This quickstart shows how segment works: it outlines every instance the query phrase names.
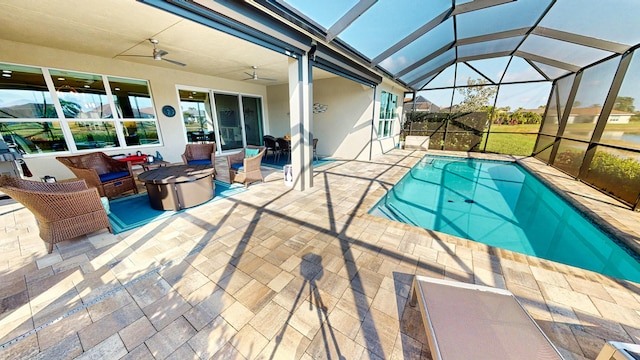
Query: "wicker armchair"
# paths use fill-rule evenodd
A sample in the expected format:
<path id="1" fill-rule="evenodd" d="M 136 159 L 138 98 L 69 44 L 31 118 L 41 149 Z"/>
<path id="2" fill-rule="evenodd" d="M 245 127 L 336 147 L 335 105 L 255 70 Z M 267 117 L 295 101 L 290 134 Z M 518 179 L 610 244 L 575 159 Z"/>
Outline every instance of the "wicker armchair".
<path id="1" fill-rule="evenodd" d="M 195 164 L 212 165 L 210 166 L 215 167 L 215 156 L 216 146 L 215 142 L 208 142 L 210 143 L 194 144 L 188 144 L 186 145 L 184 153 L 181 155 L 183 160 L 184 164 L 194 165 Z"/>
<path id="2" fill-rule="evenodd" d="M 94 152 L 90 153 L 72 156 L 60 157 L 55 158 L 69 168 L 77 177 L 86 181 L 87 186 L 97 188 L 101 197 L 106 197 L 110 199 L 132 190 L 137 194 L 138 190 L 130 162 L 121 161 L 114 159 L 102 152 Z"/>
<path id="3" fill-rule="evenodd" d="M 246 188 L 251 183 L 257 181 L 264 181 L 260 168 L 261 162 L 266 150 L 266 147 L 248 146 L 246 148 L 239 152 L 227 156 L 227 160 L 229 171 L 230 183 L 237 182 L 244 183 Z M 245 157 L 247 148 L 249 150 L 258 150 L 258 154 L 249 157 Z"/>
<path id="4" fill-rule="evenodd" d="M 0 190 L 15 200 L 21 203 L 33 213 L 38 223 L 41 239 L 49 244 L 48 252 L 52 253 L 54 244 L 105 228 L 112 232 L 108 217 L 97 190 L 93 188 L 88 188 L 84 180 L 53 183 L 38 182 L 2 175 L 0 179 Z"/>

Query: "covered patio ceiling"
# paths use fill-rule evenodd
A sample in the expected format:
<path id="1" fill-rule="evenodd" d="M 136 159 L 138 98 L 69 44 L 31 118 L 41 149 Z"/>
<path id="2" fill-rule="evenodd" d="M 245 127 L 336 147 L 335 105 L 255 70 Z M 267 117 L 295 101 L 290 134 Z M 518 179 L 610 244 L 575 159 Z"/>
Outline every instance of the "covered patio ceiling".
<path id="1" fill-rule="evenodd" d="M 315 41 L 341 53 L 364 66 L 374 69 L 410 89 L 418 90 L 466 84 L 466 78 L 452 83 L 456 73 L 472 74 L 490 84 L 553 80 L 639 46 L 640 34 L 636 20 L 640 17 L 640 2 L 635 0 L 600 1 L 596 0 L 330 0 L 319 2 L 300 0 L 248 0 L 241 3 L 225 1 L 206 2 L 202 0 L 184 1 L 168 0 L 172 4 L 193 4 L 205 8 L 216 8 L 245 6 L 307 36 L 310 48 Z M 246 82 L 255 65 L 259 78 L 272 78 L 278 81 L 254 81 L 262 86 L 288 83 L 287 56 L 151 5 L 163 2 L 158 0 L 80 1 L 53 0 L 45 1 L 2 0 L 0 8 L 5 14 L 1 39 L 157 66 Z M 158 48 L 167 52 L 164 58 L 187 64 L 183 68 L 171 61 L 154 61 L 151 38 L 159 40 Z M 336 76 L 317 68 L 312 76 L 316 79 Z M 244 22 L 253 15 L 246 11 L 244 20 L 232 17 L 232 21 Z"/>
<path id="2" fill-rule="evenodd" d="M 334 46 L 340 48 L 412 89 L 419 90 L 433 87 L 433 80 L 455 64 L 464 63 L 478 73 L 478 78 L 493 84 L 511 82 L 538 81 L 550 81 L 626 51 L 640 44 L 640 33 L 637 20 L 640 16 L 640 2 L 635 0 L 429 0 L 329 0 L 318 2 L 303 0 L 252 0 L 254 4 L 275 13 Z"/>
<path id="3" fill-rule="evenodd" d="M 4 15 L 0 39 L 64 50 L 122 61 L 123 67 L 130 63 L 138 63 L 165 68 L 169 71 L 178 70 L 268 86 L 288 83 L 287 57 L 276 52 L 135 0 L 102 1 L 95 0 L 70 1 L 66 0 L 1 0 L 0 10 Z M 153 45 L 149 42 L 150 38 L 159 40 L 157 48 L 168 52 L 163 58 L 187 64 L 183 67 L 168 61 L 154 61 L 153 56 Z M 257 66 L 257 73 L 260 78 L 271 78 L 277 81 L 257 80 L 246 80 L 253 66 Z M 319 79 L 336 76 L 318 69 L 313 78 Z M 47 66 L 46 62 L 39 64 L 36 53 L 33 60 L 37 65 Z M 129 56 L 142 55 L 147 57 Z"/>

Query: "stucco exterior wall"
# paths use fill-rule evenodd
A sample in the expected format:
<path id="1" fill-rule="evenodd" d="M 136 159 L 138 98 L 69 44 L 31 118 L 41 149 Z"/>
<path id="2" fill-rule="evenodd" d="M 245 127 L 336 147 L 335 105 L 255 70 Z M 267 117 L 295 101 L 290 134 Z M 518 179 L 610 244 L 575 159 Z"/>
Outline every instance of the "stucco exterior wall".
<path id="1" fill-rule="evenodd" d="M 383 90 L 397 95 L 399 100 L 397 111 L 399 115 L 402 109 L 401 100 L 404 92 L 384 83 L 377 87 L 376 104 L 373 103 L 375 89 L 341 77 L 313 80 L 313 94 L 312 103 L 317 103 L 328 106 L 326 112 L 313 114 L 312 132 L 314 137 L 319 138 L 317 152 L 320 156 L 341 159 L 351 159 L 368 160 L 370 155 L 375 156 L 393 149 L 397 141 L 397 135 L 400 130 L 399 119 L 394 126 L 394 136 L 378 140 L 376 136 L 380 109 L 380 94 Z M 267 88 L 270 124 L 270 129 L 275 137 L 290 133 L 289 122 L 289 102 L 286 85 L 280 86 L 271 86 Z"/>
<path id="2" fill-rule="evenodd" d="M 153 154 L 158 150 L 166 160 L 172 162 L 180 162 L 186 143 L 186 137 L 180 113 L 171 118 L 164 116 L 160 110 L 165 105 L 170 105 L 179 110 L 179 101 L 177 89 L 178 85 L 218 90 L 230 93 L 241 93 L 263 97 L 265 112 L 265 123 L 268 123 L 267 91 L 265 86 L 191 73 L 184 71 L 177 67 L 173 69 L 135 63 L 115 59 L 92 56 L 22 43 L 0 40 L 0 62 L 51 68 L 55 69 L 148 80 L 160 128 L 161 146 L 141 146 L 124 149 L 104 150 L 109 154 L 140 151 Z M 25 159 L 36 180 L 45 175 L 50 175 L 60 179 L 70 178 L 74 175 L 54 158 L 67 153 L 54 153 L 52 154 L 26 155 Z M 149 59 L 150 65 L 155 60 Z"/>
<path id="3" fill-rule="evenodd" d="M 170 105 L 179 110 L 178 87 L 210 89 L 227 93 L 239 93 L 262 97 L 264 106 L 265 134 L 280 136 L 291 133 L 289 121 L 289 96 L 288 85 L 267 86 L 191 73 L 180 68 L 168 68 L 153 66 L 153 60 L 149 59 L 150 65 L 128 62 L 117 59 L 105 58 L 21 43 L 0 40 L 0 62 L 43 67 L 55 69 L 148 80 L 158 119 L 162 146 L 152 145 L 105 150 L 109 155 L 139 151 L 152 154 L 159 151 L 168 162 L 180 162 L 186 139 L 181 113 L 170 119 L 161 113 L 162 106 Z M 385 83 L 378 86 L 374 104 L 374 88 L 340 77 L 313 81 L 313 102 L 327 105 L 327 112 L 313 114 L 312 132 L 319 140 L 318 155 L 342 159 L 354 159 L 367 160 L 372 156 L 388 151 L 395 147 L 397 136 L 378 140 L 375 135 L 379 118 L 380 94 L 382 90 L 394 93 L 399 97 L 398 115 L 401 110 L 402 92 Z M 49 154 L 27 155 L 25 159 L 36 180 L 48 174 L 60 179 L 72 178 L 74 174 L 53 158 L 67 153 L 51 153 Z M 394 134 L 398 134 L 400 128 L 399 121 L 394 127 Z"/>

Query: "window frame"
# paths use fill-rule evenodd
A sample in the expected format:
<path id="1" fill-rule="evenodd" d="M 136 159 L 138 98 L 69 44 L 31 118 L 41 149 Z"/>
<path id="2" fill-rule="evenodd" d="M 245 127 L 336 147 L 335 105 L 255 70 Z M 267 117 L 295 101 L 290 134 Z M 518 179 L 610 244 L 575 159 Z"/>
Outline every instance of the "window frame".
<path id="1" fill-rule="evenodd" d="M 62 133 L 62 139 L 57 140 L 65 143 L 64 150 L 43 151 L 39 148 L 32 152 L 26 151 L 23 155 L 27 157 L 48 156 L 69 153 L 81 153 L 99 150 L 110 150 L 123 151 L 134 148 L 141 148 L 163 145 L 160 125 L 155 104 L 153 98 L 149 80 L 127 77 L 70 70 L 4 62 L 0 62 L 0 66 L 4 65 L 32 69 L 41 73 L 46 84 L 49 97 L 54 105 L 56 116 L 43 118 L 0 118 L 0 124 L 13 123 L 58 123 Z M 87 76 L 102 80 L 106 103 L 101 105 L 112 113 L 108 117 L 96 119 L 92 118 L 66 117 L 64 113 L 58 91 L 55 86 L 54 77 L 67 72 L 71 75 Z M 139 116 L 127 117 L 121 115 L 109 82 L 110 78 L 116 80 L 129 81 L 133 84 L 138 83 L 139 87 L 145 85 L 151 107 L 150 117 L 143 117 Z M 107 122 L 113 124 L 114 138 L 114 144 L 107 147 L 94 147 L 78 149 L 78 144 L 74 138 L 74 133 L 71 128 L 72 123 L 80 122 Z M 155 126 L 156 139 L 151 135 L 151 142 L 144 144 L 140 143 L 128 145 L 129 137 L 125 129 L 125 124 L 133 122 L 147 125 Z M 70 91 L 82 94 L 82 88 L 74 87 Z M 3 133 L 4 136 L 19 134 L 14 131 L 10 133 Z M 152 134 L 155 130 L 149 130 Z M 132 96 L 128 93 L 127 97 Z"/>
<path id="2" fill-rule="evenodd" d="M 398 117 L 398 95 L 382 90 L 380 100 L 379 117 L 377 133 L 377 138 L 379 139 L 391 137 L 395 136 L 394 131 L 394 124 Z"/>

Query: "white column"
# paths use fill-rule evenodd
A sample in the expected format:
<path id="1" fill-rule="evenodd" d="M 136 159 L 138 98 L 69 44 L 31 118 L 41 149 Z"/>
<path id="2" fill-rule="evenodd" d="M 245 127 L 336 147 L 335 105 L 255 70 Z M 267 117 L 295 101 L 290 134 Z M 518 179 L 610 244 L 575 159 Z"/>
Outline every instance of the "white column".
<path id="1" fill-rule="evenodd" d="M 313 186 L 312 177 L 312 162 L 311 121 L 311 113 L 312 109 L 310 101 L 309 66 L 308 58 L 305 54 L 298 59 L 289 58 L 289 95 L 291 142 L 291 163 L 293 167 L 294 175 L 294 189 L 303 191 Z"/>

